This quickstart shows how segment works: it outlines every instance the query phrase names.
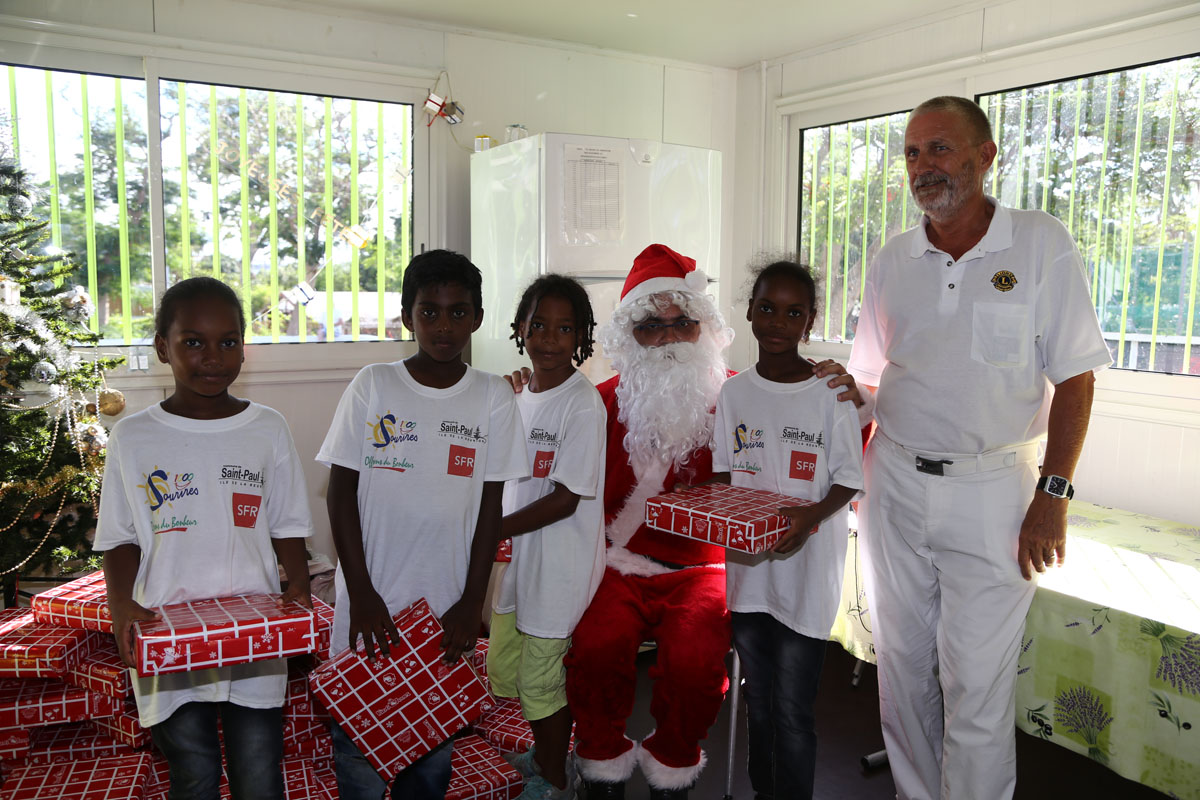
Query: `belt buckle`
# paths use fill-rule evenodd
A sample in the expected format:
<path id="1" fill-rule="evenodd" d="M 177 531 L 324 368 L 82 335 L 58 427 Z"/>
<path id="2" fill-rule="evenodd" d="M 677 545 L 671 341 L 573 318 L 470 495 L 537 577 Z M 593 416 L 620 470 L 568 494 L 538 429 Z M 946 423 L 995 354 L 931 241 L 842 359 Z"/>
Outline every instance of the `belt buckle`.
<path id="1" fill-rule="evenodd" d="M 931 475 L 944 476 L 944 466 L 954 462 L 943 459 L 941 460 L 927 459 L 920 456 L 915 456 L 915 464 L 917 471 Z"/>

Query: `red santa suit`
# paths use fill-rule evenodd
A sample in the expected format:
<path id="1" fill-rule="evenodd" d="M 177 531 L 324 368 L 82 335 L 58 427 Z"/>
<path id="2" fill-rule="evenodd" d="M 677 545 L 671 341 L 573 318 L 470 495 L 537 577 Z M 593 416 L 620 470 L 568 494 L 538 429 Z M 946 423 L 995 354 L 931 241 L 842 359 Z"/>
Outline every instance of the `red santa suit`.
<path id="1" fill-rule="evenodd" d="M 653 529 L 644 524 L 645 499 L 669 491 L 678 483 L 695 484 L 711 477 L 711 450 L 702 446 L 681 462 L 643 466 L 640 478 L 625 445 L 627 427 L 619 420 L 618 376 L 597 386 L 609 414 L 604 502 L 608 540 L 607 567 L 596 595 L 573 633 L 573 646 L 566 659 L 568 701 L 576 723 L 575 733 L 581 774 L 589 781 L 620 782 L 628 779 L 639 763 L 651 787 L 680 790 L 693 784 L 706 762 L 699 744 L 715 720 L 728 685 L 724 663 L 730 640 L 729 614 L 725 602 L 724 549 Z M 657 644 L 656 662 L 649 672 L 654 682 L 650 709 L 657 729 L 638 746 L 625 736 L 626 722 L 633 709 L 637 672 L 636 657 L 641 643 L 652 640 Z M 655 244 L 638 258 L 659 247 L 683 267 L 676 279 L 651 278 L 641 291 L 683 287 L 682 275 L 694 268 L 694 262 Z M 631 290 L 639 271 L 637 261 L 624 292 Z"/>

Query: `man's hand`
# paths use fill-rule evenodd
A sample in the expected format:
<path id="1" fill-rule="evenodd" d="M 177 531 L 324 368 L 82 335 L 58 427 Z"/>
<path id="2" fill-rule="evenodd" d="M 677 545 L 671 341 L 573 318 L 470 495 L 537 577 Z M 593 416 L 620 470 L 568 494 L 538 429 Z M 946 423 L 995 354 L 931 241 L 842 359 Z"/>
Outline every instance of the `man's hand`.
<path id="1" fill-rule="evenodd" d="M 464 652 L 474 647 L 482 620 L 482 603 L 463 597 L 446 611 L 440 621 L 444 631 L 440 644 L 444 652 L 443 661 L 448 664 L 456 662 Z"/>
<path id="2" fill-rule="evenodd" d="M 845 367 L 836 361 L 828 359 L 814 365 L 814 374 L 819 378 L 834 376 L 827 384 L 830 388 L 848 387 L 838 394 L 837 401 L 853 401 L 856 408 L 864 405 L 865 401 L 852 375 L 846 372 Z"/>
<path id="3" fill-rule="evenodd" d="M 144 607 L 132 600 L 109 602 L 109 610 L 113 624 L 113 633 L 121 660 L 129 667 L 136 667 L 134 655 L 134 622 L 157 620 L 160 616 L 155 612 Z"/>
<path id="4" fill-rule="evenodd" d="M 513 389 L 514 393 L 521 393 L 525 385 L 529 383 L 532 373 L 530 367 L 523 367 L 519 370 L 517 370 L 508 375 L 502 376 L 510 385 Z"/>
<path id="5" fill-rule="evenodd" d="M 815 533 L 821 520 L 821 516 L 814 506 L 779 507 L 778 512 L 791 520 L 788 532 L 781 537 L 771 549 L 775 552 L 783 555 L 799 549 L 804 545 L 809 537 Z"/>
<path id="6" fill-rule="evenodd" d="M 1027 580 L 1032 580 L 1032 569 L 1040 573 L 1057 562 L 1060 567 L 1065 561 L 1066 547 L 1066 521 L 1068 505 L 1067 500 L 1055 498 L 1041 491 L 1036 491 L 1021 526 L 1018 545 L 1017 559 L 1023 577 Z"/>
<path id="7" fill-rule="evenodd" d="M 374 660 L 376 644 L 384 657 L 390 655 L 389 641 L 398 647 L 401 643 L 401 638 L 390 615 L 386 603 L 372 587 L 368 591 L 359 593 L 359 595 L 350 599 L 349 647 L 354 650 L 360 633 L 363 639 L 366 654 L 369 659 Z"/>

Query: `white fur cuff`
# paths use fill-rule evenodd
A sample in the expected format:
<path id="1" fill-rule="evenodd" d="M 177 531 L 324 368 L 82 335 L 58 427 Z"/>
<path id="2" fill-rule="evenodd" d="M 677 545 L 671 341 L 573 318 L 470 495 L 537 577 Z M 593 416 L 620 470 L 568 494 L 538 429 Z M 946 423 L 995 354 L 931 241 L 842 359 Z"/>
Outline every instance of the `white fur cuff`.
<path id="1" fill-rule="evenodd" d="M 650 787 L 654 789 L 669 790 L 687 789 L 695 783 L 706 764 L 707 760 L 705 752 L 701 749 L 700 758 L 697 764 L 687 767 L 670 767 L 657 760 L 648 750 L 641 748 L 640 764 L 642 771 Z"/>
<path id="2" fill-rule="evenodd" d="M 631 776 L 640 759 L 641 749 L 639 744 L 630 740 L 633 748 L 612 759 L 600 760 L 594 760 L 576 756 L 576 761 L 580 774 L 585 780 L 597 782 L 615 783 L 627 781 Z"/>

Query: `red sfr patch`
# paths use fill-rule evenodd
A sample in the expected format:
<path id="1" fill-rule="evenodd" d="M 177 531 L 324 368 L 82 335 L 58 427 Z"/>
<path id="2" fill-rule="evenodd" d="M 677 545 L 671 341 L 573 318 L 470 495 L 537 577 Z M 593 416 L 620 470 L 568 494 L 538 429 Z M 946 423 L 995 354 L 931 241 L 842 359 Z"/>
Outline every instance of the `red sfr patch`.
<path id="1" fill-rule="evenodd" d="M 252 528 L 256 525 L 261 502 L 262 496 L 235 492 L 232 495 L 232 510 L 235 527 Z"/>
<path id="2" fill-rule="evenodd" d="M 815 477 L 815 471 L 817 460 L 817 453 L 798 451 L 792 451 L 791 455 L 789 477 L 795 479 L 809 481 L 813 481 Z"/>
<path id="3" fill-rule="evenodd" d="M 449 450 L 448 470 L 446 474 L 467 477 L 471 477 L 474 472 L 476 449 L 451 444 Z"/>
<path id="4" fill-rule="evenodd" d="M 536 451 L 534 459 L 533 470 L 533 477 L 538 478 L 543 478 L 548 476 L 553 465 L 555 455 L 554 451 Z"/>

